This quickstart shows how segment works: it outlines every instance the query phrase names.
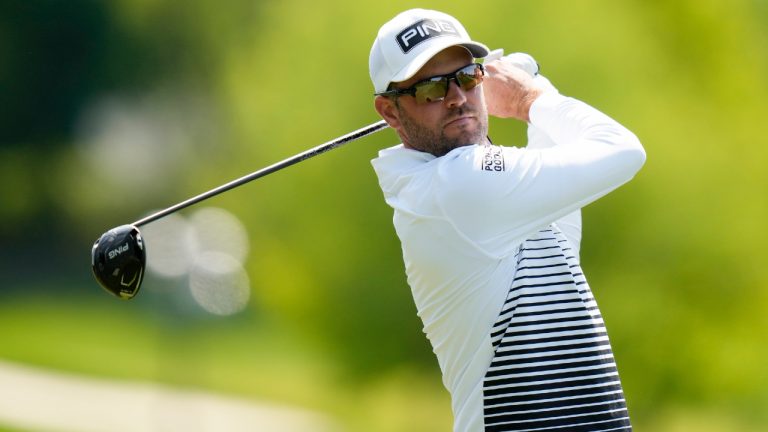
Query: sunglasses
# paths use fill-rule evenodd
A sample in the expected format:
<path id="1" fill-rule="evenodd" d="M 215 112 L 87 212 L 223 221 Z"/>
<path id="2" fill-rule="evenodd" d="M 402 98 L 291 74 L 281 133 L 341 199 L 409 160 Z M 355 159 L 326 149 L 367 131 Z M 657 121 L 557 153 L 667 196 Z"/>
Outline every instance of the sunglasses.
<path id="1" fill-rule="evenodd" d="M 397 88 L 391 89 L 384 92 L 375 93 L 375 95 L 394 97 L 404 95 L 410 95 L 414 97 L 417 104 L 426 104 L 432 102 L 439 101 L 445 98 L 449 88 L 451 80 L 454 80 L 462 90 L 468 91 L 474 88 L 482 82 L 485 74 L 484 66 L 478 63 L 473 63 L 448 74 L 434 76 L 423 80 L 416 83 L 410 87 L 401 89 Z"/>

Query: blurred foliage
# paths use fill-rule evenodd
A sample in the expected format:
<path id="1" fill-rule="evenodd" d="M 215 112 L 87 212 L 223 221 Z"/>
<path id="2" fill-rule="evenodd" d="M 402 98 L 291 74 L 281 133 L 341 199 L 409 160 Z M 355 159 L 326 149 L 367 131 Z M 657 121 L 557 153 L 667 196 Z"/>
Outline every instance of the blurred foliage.
<path id="1" fill-rule="evenodd" d="M 37 330 L 5 327 L 0 356 L 99 374 L 119 373 L 88 360 L 104 354 L 82 329 L 108 322 L 109 316 L 75 312 L 104 307 L 181 337 L 194 354 L 216 347 L 210 335 L 233 334 L 220 353 L 250 362 L 256 355 L 233 348 L 241 344 L 271 346 L 283 339 L 309 349 L 334 367 L 305 400 L 253 386 L 273 397 L 311 405 L 322 399 L 323 389 L 345 381 L 371 390 L 357 401 L 373 419 L 386 418 L 389 411 L 408 410 L 409 374 L 428 370 L 420 396 L 440 387 L 436 366 L 412 304 L 391 219 L 368 161 L 397 138 L 388 130 L 209 201 L 240 216 L 248 228 L 252 249 L 248 266 L 252 289 L 250 309 L 237 317 L 214 319 L 175 310 L 172 295 L 163 294 L 163 279 L 149 279 L 135 302 L 114 304 L 90 279 L 87 260 L 91 242 L 105 229 L 139 218 L 145 210 L 163 207 L 377 120 L 372 104 L 366 57 L 379 25 L 414 2 L 390 1 L 373 8 L 362 2 L 257 1 L 77 0 L 15 0 L 0 2 L 0 258 L 1 302 L 9 305 L 67 296 L 71 302 L 54 328 L 71 328 L 65 348 L 42 319 Z M 768 277 L 765 272 L 768 208 L 768 150 L 764 144 L 768 99 L 768 3 L 763 0 L 662 1 L 550 0 L 531 2 L 492 0 L 479 5 L 425 1 L 417 6 L 441 9 L 460 18 L 473 36 L 491 46 L 532 53 L 560 92 L 587 101 L 627 125 L 645 144 L 649 162 L 632 183 L 585 209 L 582 259 L 609 326 L 633 416 L 650 430 L 747 430 L 768 424 L 768 352 L 764 335 L 768 325 Z M 212 369 L 228 363 L 202 356 L 198 368 L 210 359 L 210 381 L 195 380 L 193 371 L 174 379 L 172 369 L 149 369 L 157 380 L 242 391 Z M 273 357 L 257 367 L 239 369 L 243 374 L 291 376 L 283 364 L 314 371 L 309 363 Z M 492 118 L 494 143 L 523 145 L 524 126 Z M 444 394 L 437 395 L 433 413 L 449 418 Z M 135 352 L 157 350 L 138 330 Z M 24 348 L 25 333 L 51 342 Z M 45 316 L 48 299 L 28 311 Z"/>

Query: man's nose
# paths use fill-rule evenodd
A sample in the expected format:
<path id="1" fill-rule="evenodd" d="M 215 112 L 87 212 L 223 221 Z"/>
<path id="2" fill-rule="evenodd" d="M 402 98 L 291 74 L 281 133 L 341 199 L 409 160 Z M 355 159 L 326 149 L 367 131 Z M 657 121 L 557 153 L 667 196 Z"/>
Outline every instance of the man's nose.
<path id="1" fill-rule="evenodd" d="M 452 108 L 463 105 L 467 100 L 464 90 L 460 87 L 458 83 L 455 79 L 451 79 L 448 83 L 448 87 L 444 101 L 447 107 Z"/>

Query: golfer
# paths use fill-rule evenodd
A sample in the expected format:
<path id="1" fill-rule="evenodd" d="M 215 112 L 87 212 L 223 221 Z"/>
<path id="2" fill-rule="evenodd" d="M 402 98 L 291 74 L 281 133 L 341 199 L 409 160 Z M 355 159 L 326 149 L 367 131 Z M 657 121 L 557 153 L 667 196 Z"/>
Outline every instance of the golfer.
<path id="1" fill-rule="evenodd" d="M 394 209 L 394 225 L 401 242 L 407 277 L 424 330 L 436 355 L 446 387 L 451 395 L 455 431 L 630 431 L 631 426 L 618 373 L 602 317 L 578 261 L 581 232 L 580 209 L 630 180 L 645 162 L 645 152 L 635 135 L 613 120 L 585 103 L 562 95 L 544 78 L 517 66 L 525 64 L 538 68 L 530 55 L 514 54 L 482 65 L 477 62 L 489 54 L 487 46 L 473 41 L 457 19 L 437 11 L 417 9 L 403 12 L 382 26 L 370 51 L 369 68 L 376 94 L 375 109 L 398 134 L 403 143 L 381 151 L 373 164 L 387 203 Z M 528 122 L 528 144 L 525 148 L 497 145 L 488 139 L 488 115 Z"/>

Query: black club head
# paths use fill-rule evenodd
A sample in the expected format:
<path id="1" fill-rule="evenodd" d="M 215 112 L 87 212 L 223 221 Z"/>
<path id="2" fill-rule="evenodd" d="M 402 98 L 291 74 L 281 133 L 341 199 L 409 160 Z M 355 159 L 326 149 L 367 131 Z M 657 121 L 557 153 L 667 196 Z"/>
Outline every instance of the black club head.
<path id="1" fill-rule="evenodd" d="M 92 250 L 92 270 L 96 279 L 103 288 L 110 293 L 122 299 L 131 299 L 137 294 L 143 278 L 146 260 L 146 252 L 141 233 L 134 225 L 123 225 L 105 232 L 94 244 Z"/>

